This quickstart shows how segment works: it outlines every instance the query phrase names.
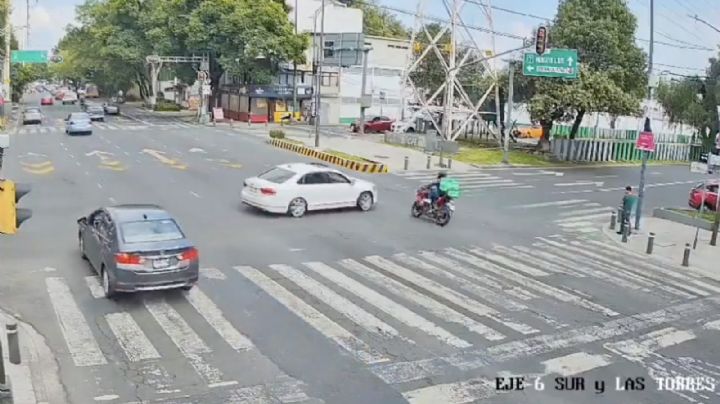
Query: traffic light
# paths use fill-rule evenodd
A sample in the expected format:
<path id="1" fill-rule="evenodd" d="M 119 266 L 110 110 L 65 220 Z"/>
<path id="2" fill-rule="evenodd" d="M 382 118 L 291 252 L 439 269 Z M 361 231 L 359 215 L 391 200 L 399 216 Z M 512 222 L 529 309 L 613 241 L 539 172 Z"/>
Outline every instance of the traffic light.
<path id="1" fill-rule="evenodd" d="M 17 208 L 17 202 L 25 195 L 30 192 L 31 188 L 29 184 L 17 184 L 10 180 L 0 180 L 0 233 L 7 234 L 15 234 L 22 223 L 32 216 L 32 211 L 28 209 Z"/>
<path id="2" fill-rule="evenodd" d="M 546 51 L 547 43 L 547 27 L 541 26 L 537 29 L 536 36 L 536 54 L 541 55 Z"/>

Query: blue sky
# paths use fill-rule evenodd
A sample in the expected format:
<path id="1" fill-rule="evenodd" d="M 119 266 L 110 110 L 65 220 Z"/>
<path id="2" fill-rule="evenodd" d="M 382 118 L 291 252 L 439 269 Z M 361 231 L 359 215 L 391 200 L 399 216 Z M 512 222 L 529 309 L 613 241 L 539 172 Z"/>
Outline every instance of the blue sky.
<path id="1" fill-rule="evenodd" d="M 720 28 L 720 0 L 655 0 L 655 40 L 678 45 L 673 47 L 656 43 L 655 54 L 656 72 L 667 70 L 680 74 L 702 73 L 709 57 L 716 55 L 720 39 L 719 33 L 690 18 L 688 14 L 695 14 Z M 31 0 L 31 24 L 30 49 L 51 49 L 62 35 L 66 25 L 74 21 L 74 8 L 85 0 Z M 540 19 L 493 10 L 494 31 L 520 36 L 529 36 L 535 26 L 544 21 Z M 491 1 L 493 6 L 552 19 L 557 8 L 558 0 L 476 0 Z M 649 39 L 649 0 L 628 0 L 629 6 L 638 18 L 638 38 Z M 462 14 L 465 24 L 475 26 L 489 28 L 488 21 L 477 4 L 465 4 Z M 408 11 L 415 11 L 419 0 L 379 0 L 381 4 Z M 25 25 L 25 0 L 13 0 L 13 23 L 17 26 Z M 442 17 L 448 17 L 440 0 L 425 0 L 427 14 Z M 496 48 L 498 52 L 518 47 L 522 41 L 510 38 L 496 37 Z M 471 30 L 480 46 L 490 48 L 490 36 Z M 411 27 L 415 17 L 399 14 L 400 19 Z M 709 48 L 714 50 L 682 49 L 683 46 Z M 648 43 L 639 41 L 639 45 L 647 51 Z M 19 29 L 18 33 L 24 37 L 26 31 Z"/>

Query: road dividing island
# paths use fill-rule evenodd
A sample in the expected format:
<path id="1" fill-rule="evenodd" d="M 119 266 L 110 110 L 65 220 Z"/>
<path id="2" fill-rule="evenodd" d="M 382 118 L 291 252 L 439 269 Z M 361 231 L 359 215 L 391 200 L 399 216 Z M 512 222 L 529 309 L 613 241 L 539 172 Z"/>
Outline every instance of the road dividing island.
<path id="1" fill-rule="evenodd" d="M 332 154 L 327 152 L 316 150 L 308 146 L 283 139 L 272 138 L 268 140 L 271 145 L 298 153 L 310 157 L 314 158 L 352 170 L 365 173 L 381 174 L 389 172 L 388 167 L 384 164 L 358 157 L 354 157 L 362 161 L 357 161 Z"/>

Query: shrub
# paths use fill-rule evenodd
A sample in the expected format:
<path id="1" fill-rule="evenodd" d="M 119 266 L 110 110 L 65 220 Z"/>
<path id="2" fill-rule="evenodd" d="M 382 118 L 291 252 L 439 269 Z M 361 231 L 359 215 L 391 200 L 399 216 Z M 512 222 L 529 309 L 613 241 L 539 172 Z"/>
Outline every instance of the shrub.
<path id="1" fill-rule="evenodd" d="M 269 136 L 272 138 L 277 139 L 283 139 L 285 138 L 285 134 L 284 131 L 280 130 L 272 130 L 269 132 Z"/>
<path id="2" fill-rule="evenodd" d="M 179 111 L 181 110 L 181 106 L 171 101 L 160 99 L 158 99 L 156 105 L 155 110 L 158 111 Z"/>

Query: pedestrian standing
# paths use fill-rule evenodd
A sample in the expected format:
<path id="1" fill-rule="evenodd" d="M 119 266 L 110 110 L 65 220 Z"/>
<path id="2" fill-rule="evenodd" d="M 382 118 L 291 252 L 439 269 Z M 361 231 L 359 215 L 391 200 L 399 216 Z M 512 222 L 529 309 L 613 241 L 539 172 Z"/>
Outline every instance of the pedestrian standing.
<path id="1" fill-rule="evenodd" d="M 637 202 L 637 197 L 634 193 L 631 186 L 627 185 L 625 189 L 625 193 L 622 200 L 622 214 L 620 231 L 616 234 L 623 234 L 627 226 L 628 233 L 632 232 L 631 223 L 634 216 L 635 207 Z"/>

